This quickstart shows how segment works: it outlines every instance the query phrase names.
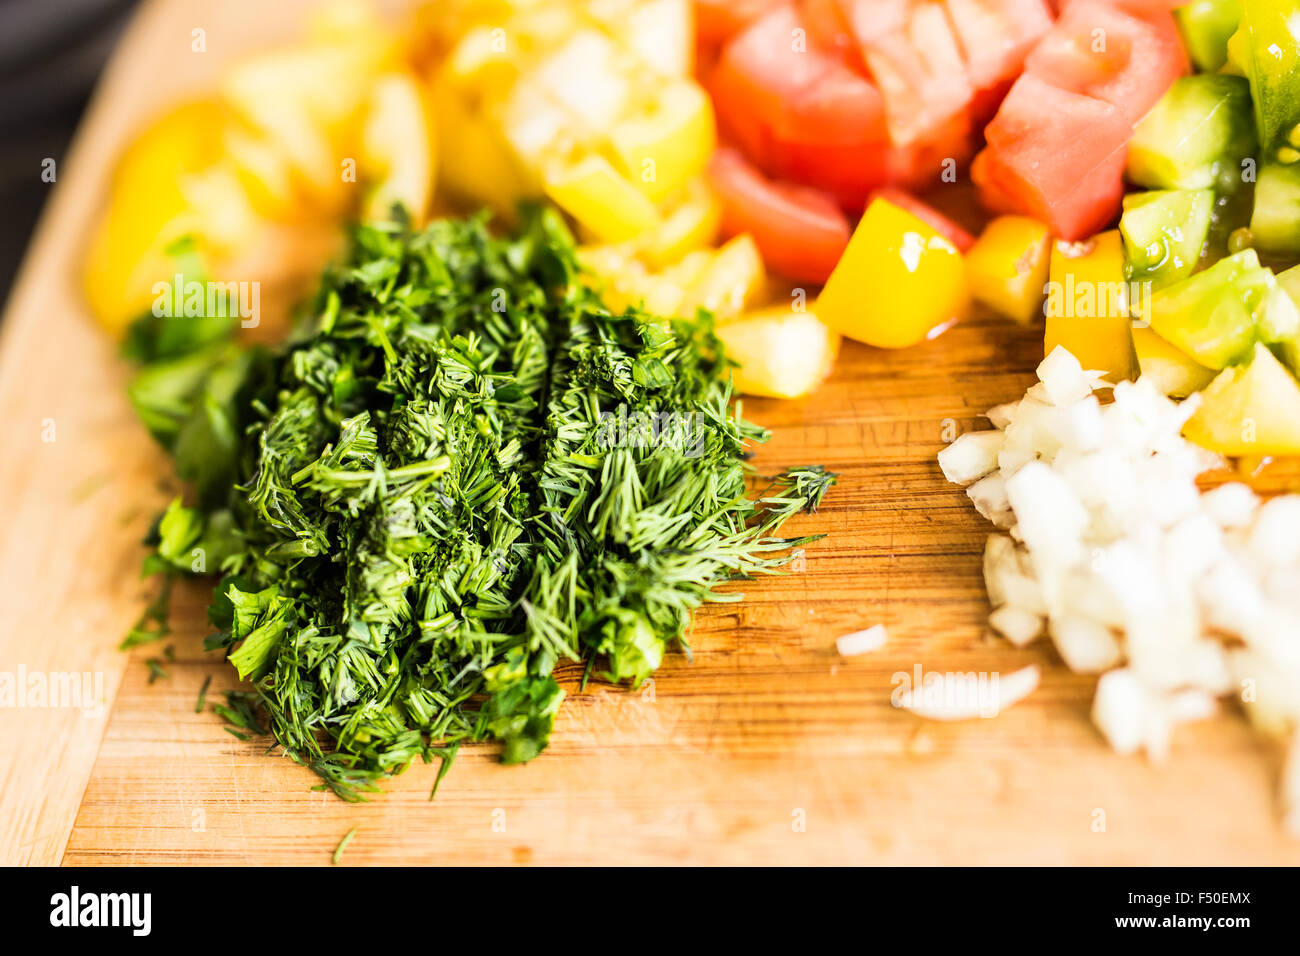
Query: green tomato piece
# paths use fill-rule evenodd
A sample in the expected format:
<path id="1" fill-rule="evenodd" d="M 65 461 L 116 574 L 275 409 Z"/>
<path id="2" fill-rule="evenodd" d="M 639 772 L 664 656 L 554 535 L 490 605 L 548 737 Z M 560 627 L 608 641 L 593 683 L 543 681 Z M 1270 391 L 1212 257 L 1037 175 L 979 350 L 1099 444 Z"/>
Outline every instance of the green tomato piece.
<path id="1" fill-rule="evenodd" d="M 1221 260 L 1210 268 L 1155 291 L 1139 313 L 1159 335 L 1208 368 L 1220 369 L 1248 357 L 1256 340 L 1255 311 L 1270 286 L 1276 283 L 1271 272 L 1260 266 L 1257 255 L 1252 249 Z"/>
<path id="2" fill-rule="evenodd" d="M 1132 281 L 1150 281 L 1159 287 L 1189 276 L 1199 261 L 1209 231 L 1215 198 L 1212 189 L 1197 190 L 1166 190 L 1132 194 L 1124 199 L 1120 230 L 1123 235 L 1127 277 Z"/>
<path id="3" fill-rule="evenodd" d="M 1250 225 L 1254 245 L 1263 252 L 1284 255 L 1300 253 L 1300 166 L 1266 165 L 1260 170 L 1254 196 L 1254 204 Z"/>
<path id="4" fill-rule="evenodd" d="M 1218 74 L 1203 74 L 1178 79 L 1133 131 L 1126 167 L 1127 178 L 1137 185 L 1159 189 L 1196 189 L 1217 188 L 1225 192 L 1236 190 L 1244 182 L 1243 162 L 1255 154 L 1255 135 L 1248 82 L 1242 78 Z"/>

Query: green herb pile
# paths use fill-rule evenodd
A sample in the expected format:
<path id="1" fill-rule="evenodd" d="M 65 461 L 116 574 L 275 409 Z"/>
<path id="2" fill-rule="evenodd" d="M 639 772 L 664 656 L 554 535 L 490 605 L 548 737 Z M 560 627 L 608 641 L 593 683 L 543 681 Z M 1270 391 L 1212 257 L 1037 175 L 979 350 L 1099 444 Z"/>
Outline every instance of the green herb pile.
<path id="1" fill-rule="evenodd" d="M 416 758 L 442 757 L 444 772 L 461 741 L 496 739 L 506 762 L 527 761 L 544 749 L 564 693 L 553 674 L 563 661 L 612 681 L 642 682 L 674 643 L 684 648 L 693 610 L 706 600 L 740 599 L 712 590 L 722 582 L 778 567 L 803 541 L 773 537 L 787 516 L 815 508 L 835 477 L 814 466 L 780 476 L 757 501 L 746 495 L 746 445 L 767 436 L 733 412 L 725 358 L 704 312 L 695 321 L 663 320 L 635 310 L 613 315 L 579 277 L 572 239 L 554 213 L 537 212 L 513 239 L 492 236 L 482 218 L 437 222 L 418 234 L 395 222 L 357 228 L 348 260 L 327 272 L 307 319 L 291 341 L 274 353 L 236 347 L 222 322 L 145 319 L 128 346 L 145 364 L 131 390 L 140 414 L 194 487 L 194 506 L 174 502 L 155 526 L 147 572 L 222 575 L 208 614 L 218 631 L 210 637 L 253 688 L 261 720 L 290 757 L 311 767 L 341 798 L 354 799 Z M 126 643 L 150 640 L 165 630 L 165 598 L 153 607 Z"/>

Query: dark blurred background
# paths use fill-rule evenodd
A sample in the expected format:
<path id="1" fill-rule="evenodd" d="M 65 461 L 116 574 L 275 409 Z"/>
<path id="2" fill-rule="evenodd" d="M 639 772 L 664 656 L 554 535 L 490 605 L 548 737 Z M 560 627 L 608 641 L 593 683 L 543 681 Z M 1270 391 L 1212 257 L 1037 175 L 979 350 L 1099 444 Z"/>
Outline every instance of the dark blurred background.
<path id="1" fill-rule="evenodd" d="M 24 251 L 42 207 L 54 185 L 41 181 L 42 161 L 53 157 L 59 176 L 69 141 L 97 79 L 137 0 L 0 0 L 0 305 L 6 302 Z"/>

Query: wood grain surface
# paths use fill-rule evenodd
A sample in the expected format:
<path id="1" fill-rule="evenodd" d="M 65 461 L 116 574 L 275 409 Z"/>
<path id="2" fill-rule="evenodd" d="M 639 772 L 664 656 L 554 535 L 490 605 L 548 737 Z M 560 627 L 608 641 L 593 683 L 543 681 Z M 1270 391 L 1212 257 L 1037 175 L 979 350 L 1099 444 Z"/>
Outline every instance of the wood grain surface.
<path id="1" fill-rule="evenodd" d="M 972 429 L 984 408 L 1020 396 L 1042 351 L 1038 334 L 990 320 L 972 320 L 915 349 L 893 354 L 849 344 L 827 386 L 805 401 L 745 401 L 745 414 L 774 430 L 756 461 L 764 469 L 823 462 L 842 476 L 818 515 L 797 518 L 796 531 L 827 533 L 794 572 L 745 585 L 745 603 L 709 606 L 697 617 L 693 661 L 675 653 L 639 692 L 593 682 L 580 694 L 574 669 L 560 673 L 568 693 L 549 751 L 526 767 L 501 767 L 492 746 L 467 747 L 431 803 L 435 766 L 416 765 L 368 804 L 350 805 L 316 791 L 311 773 L 266 752 L 268 740 L 238 741 L 212 713 L 195 713 L 197 690 L 210 675 L 209 700 L 234 685 L 232 668 L 201 650 L 207 594 L 197 583 L 176 594 L 169 678 L 150 684 L 143 660 L 161 649 L 114 650 L 148 595 L 137 577 L 141 535 L 167 494 L 168 471 L 122 397 L 126 370 L 86 316 L 73 282 L 82 240 L 122 137 L 157 104 L 208 82 L 223 57 L 290 31 L 301 4 L 153 3 L 145 8 L 105 80 L 30 254 L 0 339 L 0 417 L 9 438 L 0 466 L 0 497 L 7 509 L 0 550 L 0 671 L 101 673 L 100 708 L 0 709 L 0 862 L 48 864 L 327 864 L 339 839 L 356 827 L 344 864 L 645 863 L 1041 863 L 1045 864 L 1300 863 L 1300 847 L 1279 835 L 1274 798 L 1279 756 L 1234 713 L 1180 729 L 1163 765 L 1110 753 L 1087 719 L 1094 679 L 1069 674 L 1046 642 L 1021 651 L 988 636 L 979 557 L 988 528 L 933 463 L 948 421 Z M 900 674 L 924 671 L 1007 672 L 1030 663 L 1044 668 L 1040 690 L 996 718 L 959 724 L 926 723 L 891 705 Z M 836 636 L 877 623 L 888 625 L 889 642 L 873 654 L 844 661 L 833 649 Z M 193 26 L 209 31 L 206 59 L 188 53 Z"/>

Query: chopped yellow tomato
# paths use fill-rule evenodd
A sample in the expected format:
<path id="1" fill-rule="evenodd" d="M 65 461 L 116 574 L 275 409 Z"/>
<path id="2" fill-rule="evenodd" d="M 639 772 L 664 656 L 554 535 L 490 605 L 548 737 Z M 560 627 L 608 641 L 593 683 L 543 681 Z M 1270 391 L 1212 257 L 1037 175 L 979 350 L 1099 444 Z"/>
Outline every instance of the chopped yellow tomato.
<path id="1" fill-rule="evenodd" d="M 1300 384 L 1263 344 L 1256 344 L 1252 360 L 1248 366 L 1229 367 L 1221 372 L 1202 393 L 1202 404 L 1184 427 L 1185 436 L 1198 444 L 1222 454 L 1261 456 L 1300 453 Z"/>
<path id="2" fill-rule="evenodd" d="M 393 73 L 378 77 L 371 90 L 362 127 L 358 160 L 360 171 L 370 190 L 363 212 L 365 218 L 386 218 L 394 204 L 401 204 L 408 210 L 417 225 L 423 222 L 432 200 L 437 166 L 434 127 L 424 92 L 416 80 L 407 74 Z"/>
<path id="3" fill-rule="evenodd" d="M 686 77 L 692 74 L 694 47 L 694 21 L 691 0 L 597 0 L 586 7 L 588 14 L 616 37 L 628 50 L 631 55 L 656 72 L 666 76 Z"/>
<path id="4" fill-rule="evenodd" d="M 353 136 L 374 78 L 393 63 L 392 41 L 382 32 L 359 31 L 354 39 L 312 43 L 264 52 L 235 63 L 221 79 L 222 97 L 244 121 L 286 157 L 295 177 L 295 186 L 307 194 L 318 209 L 340 210 L 350 201 L 354 189 L 345 173 L 344 143 Z"/>
<path id="5" fill-rule="evenodd" d="M 703 172 L 716 146 L 714 113 L 707 94 L 692 81 L 680 80 L 667 85 L 642 115 L 633 115 L 614 124 L 609 133 L 609 139 L 622 173 L 655 202 L 660 202 Z"/>
<path id="6" fill-rule="evenodd" d="M 547 173 L 545 180 L 546 193 L 554 202 L 594 236 L 604 242 L 621 242 L 630 240 L 651 229 L 658 223 L 658 213 L 654 204 L 616 171 L 610 162 L 598 155 L 589 155 L 572 166 L 557 168 Z"/>
<path id="7" fill-rule="evenodd" d="M 739 315 L 754 303 L 765 287 L 765 272 L 761 256 L 752 237 L 746 233 L 729 239 L 712 257 L 707 267 L 694 283 L 685 304 L 692 314 L 697 306 L 711 311 L 720 324 Z"/>
<path id="8" fill-rule="evenodd" d="M 518 78 L 519 66 L 517 59 L 509 54 L 509 45 L 502 29 L 486 26 L 477 26 L 467 31 L 446 60 L 448 78 L 458 85 L 472 85 L 482 90 L 490 97 L 506 96 Z"/>
<path id="9" fill-rule="evenodd" d="M 711 259 L 711 253 L 701 253 L 705 261 L 695 260 L 681 263 L 673 269 L 654 274 L 623 246 L 588 246 L 579 249 L 579 259 L 584 269 L 596 280 L 593 285 L 600 290 L 607 306 L 616 311 L 631 307 L 640 307 L 657 315 L 668 316 L 685 314 L 684 304 L 691 287 Z"/>
<path id="10" fill-rule="evenodd" d="M 596 279 L 608 305 L 615 310 L 638 305 L 655 314 L 691 318 L 699 307 L 710 310 L 720 325 L 734 319 L 757 302 L 766 293 L 766 279 L 761 259 L 751 237 L 744 235 L 731 239 L 720 250 L 700 249 L 686 253 L 677 263 L 655 272 L 635 256 L 633 244 L 614 246 L 584 246 L 579 249 L 579 259 L 584 269 Z"/>
<path id="11" fill-rule="evenodd" d="M 447 1 L 431 7 L 417 23 L 416 50 L 429 49 L 426 59 L 433 71 L 439 139 L 458 148 L 441 150 L 441 178 L 452 191 L 473 203 L 489 203 L 500 213 L 511 214 L 520 200 L 548 194 L 600 242 L 623 242 L 675 212 L 675 197 L 702 173 L 714 148 L 716 136 L 711 100 L 691 76 L 695 32 L 689 0 L 607 0 L 578 4 Z M 626 196 L 630 189 L 642 197 L 640 203 Z M 612 201 L 608 214 L 595 208 Z"/>
<path id="12" fill-rule="evenodd" d="M 808 394 L 817 388 L 829 373 L 838 350 L 840 336 L 820 321 L 814 313 L 793 311 L 787 305 L 750 313 L 720 327 L 717 332 L 729 356 L 741 364 L 732 372 L 736 391 L 749 394 L 781 398 L 793 398 Z"/>
<path id="13" fill-rule="evenodd" d="M 441 75 L 433 81 L 432 94 L 438 142 L 456 146 L 438 150 L 438 183 L 457 197 L 471 204 L 486 204 L 505 219 L 512 218 L 519 197 L 530 194 L 532 186 L 526 182 L 524 173 L 507 144 L 500 126 L 490 122 L 463 99 Z"/>
<path id="14" fill-rule="evenodd" d="M 1047 226 L 1033 219 L 1020 216 L 1002 216 L 991 221 L 966 254 L 967 276 L 973 298 L 999 314 L 1023 324 L 1029 324 L 1039 313 L 1049 272 L 1050 236 Z"/>
<path id="15" fill-rule="evenodd" d="M 1199 364 L 1184 352 L 1165 340 L 1149 327 L 1142 326 L 1132 328 L 1133 343 L 1141 375 L 1153 381 L 1164 394 L 1177 398 L 1184 398 L 1205 388 L 1215 378 L 1215 371 Z"/>
<path id="16" fill-rule="evenodd" d="M 252 209 L 235 172 L 211 146 L 213 133 L 219 134 L 226 115 L 219 102 L 204 100 L 187 103 L 164 114 L 138 137 L 124 153 L 113 179 L 108 208 L 93 232 L 83 275 L 84 289 L 94 313 L 108 330 L 117 333 L 147 308 L 153 297 L 153 283 L 171 278 L 173 272 L 165 249 L 174 241 L 189 235 L 201 246 L 231 246 L 247 240 L 252 226 Z"/>
<path id="17" fill-rule="evenodd" d="M 962 256 L 955 246 L 926 222 L 886 200 L 878 198 L 870 203 L 838 264 L 827 281 L 814 309 L 822 321 L 845 336 L 883 348 L 903 348 L 924 340 L 933 330 L 965 314 L 970 299 Z"/>
<path id="18" fill-rule="evenodd" d="M 105 211 L 93 232 L 83 274 L 86 295 L 100 323 L 117 333 L 149 307 L 157 281 L 171 281 L 177 269 L 172 244 L 185 237 L 187 253 L 208 278 L 259 276 L 258 281 L 291 291 L 303 275 L 317 272 L 331 243 L 315 242 L 313 236 L 334 236 L 333 222 L 359 208 L 362 190 L 372 190 L 371 215 L 396 199 L 412 206 L 418 217 L 429 206 L 435 158 L 429 120 L 417 80 L 395 70 L 397 40 L 367 3 L 344 0 L 326 5 L 311 19 L 307 41 L 240 60 L 226 70 L 213 97 L 192 101 L 163 114 L 122 153 Z M 302 255 L 267 256 L 267 248 L 283 249 L 287 236 L 312 253 L 311 263 Z"/>
<path id="19" fill-rule="evenodd" d="M 302 211 L 301 197 L 295 188 L 295 174 L 288 157 L 273 144 L 243 122 L 233 121 L 225 126 L 222 148 L 229 157 L 255 209 L 268 218 L 285 220 L 293 218 Z"/>
<path id="20" fill-rule="evenodd" d="M 1133 378 L 1137 370 L 1132 338 L 1129 305 L 1129 287 L 1124 277 L 1124 256 L 1121 237 L 1117 230 L 1110 230 L 1082 243 L 1055 242 L 1051 251 L 1043 353 L 1048 354 L 1058 345 L 1070 351 L 1086 369 L 1104 372 L 1111 382 Z"/>
<path id="21" fill-rule="evenodd" d="M 683 199 L 666 214 L 658 226 L 638 241 L 638 253 L 651 267 L 662 268 L 678 261 L 688 253 L 712 244 L 717 236 L 721 218 L 721 204 L 711 189 L 701 180 L 695 180 L 688 186 Z"/>

